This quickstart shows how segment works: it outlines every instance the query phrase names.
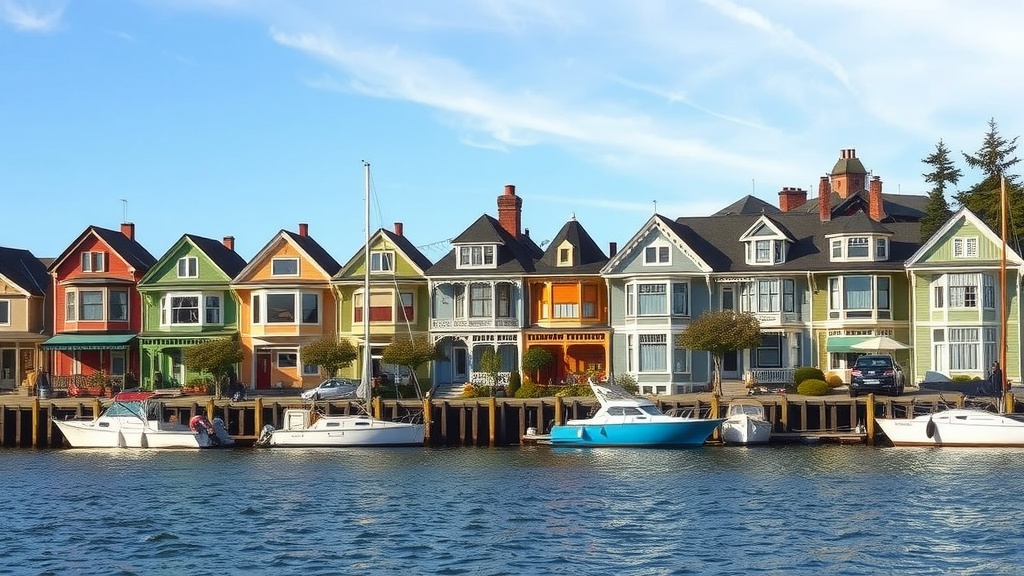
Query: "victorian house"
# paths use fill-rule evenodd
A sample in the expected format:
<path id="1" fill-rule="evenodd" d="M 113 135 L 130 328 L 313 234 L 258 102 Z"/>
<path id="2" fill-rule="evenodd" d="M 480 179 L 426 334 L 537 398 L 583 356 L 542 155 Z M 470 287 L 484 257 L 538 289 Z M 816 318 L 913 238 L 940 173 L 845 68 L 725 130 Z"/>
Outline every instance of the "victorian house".
<path id="1" fill-rule="evenodd" d="M 396 221 L 393 230 L 379 229 L 369 238 L 368 250 L 364 247 L 351 257 L 332 280 L 338 304 L 338 337 L 349 341 L 361 352 L 358 360 L 345 370 L 345 375 L 358 379 L 363 372 L 364 323 L 369 322 L 370 348 L 372 365 L 370 373 L 373 378 L 383 377 L 392 382 L 407 383 L 409 376 L 406 367 L 383 364 L 381 359 L 385 348 L 396 338 L 429 338 L 430 323 L 428 282 L 424 274 L 432 263 L 404 234 L 404 225 Z M 367 298 L 365 285 L 367 265 L 369 269 L 369 318 L 363 318 L 363 299 Z M 424 365 L 416 375 L 419 382 L 430 382 L 430 365 Z"/>
<path id="2" fill-rule="evenodd" d="M 51 311 L 48 307 L 50 292 L 50 279 L 45 265 L 28 250 L 0 247 L 0 390 L 11 390 L 19 386 L 32 386 L 36 375 L 46 367 L 46 358 L 40 345 L 48 339 L 51 328 Z"/>
<path id="3" fill-rule="evenodd" d="M 1000 360 L 1001 330 L 1005 327 L 1007 348 L 1005 374 L 1007 379 L 1019 383 L 1021 379 L 1021 356 L 1019 291 L 1023 262 L 1020 255 L 1008 246 L 1006 250 L 1005 283 L 1000 281 L 1002 265 L 1002 239 L 969 209 L 961 208 L 907 260 L 906 267 L 910 275 L 914 324 L 912 369 L 918 380 L 923 379 L 925 371 L 935 371 L 950 376 L 986 377 L 993 362 Z"/>
<path id="4" fill-rule="evenodd" d="M 319 367 L 302 361 L 300 347 L 322 337 L 337 335 L 337 314 L 336 295 L 330 283 L 341 267 L 336 260 L 309 235 L 307 224 L 300 222 L 297 233 L 281 229 L 257 254 L 230 283 L 239 304 L 239 330 L 244 356 L 241 369 L 241 382 L 258 389 L 277 388 L 304 388 L 316 385 L 320 380 Z"/>
<path id="5" fill-rule="evenodd" d="M 521 331 L 525 326 L 525 277 L 535 272 L 535 263 L 544 253 L 530 238 L 528 231 L 521 228 L 522 199 L 516 195 L 514 186 L 508 184 L 497 200 L 498 219 L 484 214 L 452 241 L 453 249 L 427 270 L 430 295 L 430 333 L 448 359 L 435 362 L 434 382 L 444 394 L 469 381 L 486 381 L 487 376 L 480 371 L 480 360 L 485 349 L 493 349 L 502 358 L 498 384 L 506 382 L 511 371 L 519 369 L 521 357 Z"/>
<path id="6" fill-rule="evenodd" d="M 555 363 L 538 376 L 541 383 L 567 381 L 574 377 L 584 378 L 590 375 L 604 375 L 610 366 L 611 332 L 608 323 L 608 302 L 606 285 L 599 272 L 609 259 L 574 216 L 558 232 L 547 246 L 543 255 L 535 264 L 535 272 L 527 277 L 529 301 L 528 313 L 529 325 L 523 330 L 524 352 L 534 347 L 542 347 L 551 352 Z"/>
<path id="7" fill-rule="evenodd" d="M 140 384 L 147 389 L 184 385 L 200 375 L 190 372 L 184 364 L 183 348 L 213 339 L 238 335 L 238 305 L 230 290 L 230 282 L 245 266 L 245 260 L 234 251 L 234 237 L 228 236 L 220 241 L 186 233 L 171 247 L 141 279 L 138 286 L 144 308 L 142 332 L 139 336 L 140 357 Z"/>
<path id="8" fill-rule="evenodd" d="M 52 280 L 54 333 L 41 347 L 51 352 L 50 365 L 55 389 L 81 386 L 87 376 L 98 372 L 103 373 L 117 385 L 133 385 L 139 369 L 137 337 L 142 325 L 142 303 L 136 284 L 157 261 L 135 238 L 135 226 L 131 223 L 122 223 L 119 231 L 91 226 L 76 238 L 63 253 L 54 260 L 48 269 Z"/>

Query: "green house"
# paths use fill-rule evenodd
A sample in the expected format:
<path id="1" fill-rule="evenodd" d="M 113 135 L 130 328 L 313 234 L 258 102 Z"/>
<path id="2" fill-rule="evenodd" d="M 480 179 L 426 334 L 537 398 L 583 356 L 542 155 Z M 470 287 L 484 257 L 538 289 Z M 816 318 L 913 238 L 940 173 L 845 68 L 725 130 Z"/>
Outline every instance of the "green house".
<path id="1" fill-rule="evenodd" d="M 138 287 L 143 303 L 143 327 L 139 337 L 141 357 L 140 386 L 150 389 L 188 384 L 201 376 L 189 372 L 183 361 L 183 349 L 194 344 L 238 334 L 238 306 L 229 287 L 230 280 L 245 267 L 246 261 L 234 251 L 234 238 L 229 236 L 220 241 L 185 233 L 140 280 Z"/>
<path id="2" fill-rule="evenodd" d="M 1000 282 L 1003 244 L 1001 238 L 970 210 L 963 208 L 951 217 L 906 263 L 912 288 L 913 338 L 914 349 L 913 366 L 918 381 L 925 377 L 925 371 L 934 371 L 949 376 L 986 377 L 993 362 L 1000 359 L 1001 332 L 1004 326 L 1007 345 L 1005 375 L 1011 382 L 1021 382 L 1019 287 L 1021 283 L 1022 258 L 1013 250 L 1006 248 L 1005 282 Z"/>

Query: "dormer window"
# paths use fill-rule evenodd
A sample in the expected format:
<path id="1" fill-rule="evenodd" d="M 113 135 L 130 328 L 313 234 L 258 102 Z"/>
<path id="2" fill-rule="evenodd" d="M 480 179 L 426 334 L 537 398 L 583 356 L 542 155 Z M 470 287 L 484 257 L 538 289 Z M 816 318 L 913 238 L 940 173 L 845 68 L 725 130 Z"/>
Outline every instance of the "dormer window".
<path id="1" fill-rule="evenodd" d="M 660 243 L 646 247 L 644 251 L 644 265 L 669 265 L 671 262 L 671 253 L 670 248 L 667 244 Z"/>
<path id="2" fill-rule="evenodd" d="M 953 257 L 958 258 L 978 258 L 978 237 L 955 237 L 952 244 L 953 250 Z"/>
<path id="3" fill-rule="evenodd" d="M 496 266 L 495 261 L 495 245 L 475 245 L 473 246 L 462 246 L 458 247 L 458 268 L 493 268 Z"/>
<path id="4" fill-rule="evenodd" d="M 198 261 L 196 257 L 183 257 L 178 260 L 177 265 L 177 278 L 194 278 L 198 277 Z"/>
<path id="5" fill-rule="evenodd" d="M 105 253 L 101 252 L 83 252 L 81 256 L 82 270 L 84 272 L 102 272 L 106 271 Z"/>
<path id="6" fill-rule="evenodd" d="M 880 262 L 889 260 L 890 240 L 888 235 L 865 233 L 828 236 L 830 258 L 831 262 L 872 261 Z"/>
<path id="7" fill-rule="evenodd" d="M 869 238 L 865 236 L 866 237 L 852 237 L 847 239 L 847 259 L 865 259 L 869 257 Z"/>
<path id="8" fill-rule="evenodd" d="M 745 244 L 745 260 L 747 264 L 756 265 L 771 265 L 785 262 L 789 243 L 791 239 L 781 226 L 768 218 L 762 216 L 738 239 Z"/>
<path id="9" fill-rule="evenodd" d="M 560 266 L 564 265 L 568 265 L 572 263 L 571 248 L 560 248 L 558 254 L 558 263 Z"/>
<path id="10" fill-rule="evenodd" d="M 888 245 L 889 243 L 887 238 L 875 238 L 875 261 L 884 261 L 888 260 Z"/>
<path id="11" fill-rule="evenodd" d="M 275 258 L 272 260 L 271 271 L 272 276 L 299 276 L 299 262 L 298 258 Z"/>
<path id="12" fill-rule="evenodd" d="M 390 251 L 373 251 L 370 256 L 370 271 L 373 273 L 394 273 L 394 253 Z"/>

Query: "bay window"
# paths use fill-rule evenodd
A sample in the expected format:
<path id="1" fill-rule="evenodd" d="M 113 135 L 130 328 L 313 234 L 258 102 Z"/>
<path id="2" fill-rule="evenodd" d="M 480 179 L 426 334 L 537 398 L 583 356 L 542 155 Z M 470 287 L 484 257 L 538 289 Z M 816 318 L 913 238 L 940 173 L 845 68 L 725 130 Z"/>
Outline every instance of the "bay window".
<path id="1" fill-rule="evenodd" d="M 319 304 L 320 296 L 319 292 L 292 291 L 272 292 L 261 292 L 251 295 L 253 324 L 315 324 L 319 322 Z M 208 318 L 220 317 L 219 307 L 220 303 L 220 296 L 208 296 L 206 302 L 206 314 Z M 215 304 L 218 311 L 212 312 Z"/>
<path id="2" fill-rule="evenodd" d="M 742 311 L 759 313 L 798 312 L 795 281 L 791 279 L 767 278 L 744 284 L 741 289 L 741 299 Z"/>
<path id="3" fill-rule="evenodd" d="M 667 334 L 639 334 L 639 351 L 638 366 L 640 372 L 667 372 Z"/>
<path id="4" fill-rule="evenodd" d="M 103 295 L 103 291 L 97 290 L 84 290 L 79 292 L 81 300 L 81 311 L 80 318 L 84 321 L 102 321 L 104 308 Z"/>
<path id="5" fill-rule="evenodd" d="M 672 283 L 672 314 L 676 315 L 689 316 L 688 284 L 687 283 Z"/>
<path id="6" fill-rule="evenodd" d="M 828 303 L 829 311 L 829 318 L 868 318 L 887 319 L 891 318 L 891 279 L 887 276 L 878 276 L 858 275 L 854 276 L 833 277 L 828 279 L 829 293 Z"/>
<path id="7" fill-rule="evenodd" d="M 642 316 L 645 315 L 662 315 L 666 314 L 667 307 L 666 292 L 666 285 L 662 283 L 654 284 L 639 284 L 637 287 L 637 314 Z"/>

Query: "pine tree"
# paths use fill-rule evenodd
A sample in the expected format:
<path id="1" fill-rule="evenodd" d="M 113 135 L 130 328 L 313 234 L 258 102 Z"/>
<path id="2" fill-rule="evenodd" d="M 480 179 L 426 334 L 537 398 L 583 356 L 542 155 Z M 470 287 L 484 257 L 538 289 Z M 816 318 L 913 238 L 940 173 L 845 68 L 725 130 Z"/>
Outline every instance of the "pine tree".
<path id="1" fill-rule="evenodd" d="M 954 164 L 950 157 L 950 152 L 941 138 L 934 152 L 925 158 L 923 162 L 931 167 L 931 171 L 922 175 L 932 186 L 925 209 L 925 215 L 921 221 L 921 241 L 925 242 L 933 234 L 950 218 L 952 214 L 945 196 L 947 187 L 951 187 L 958 183 L 963 174 Z"/>
<path id="2" fill-rule="evenodd" d="M 1000 196 L 1001 177 L 1005 177 L 1006 181 L 1009 210 L 1008 221 L 1014 238 L 1024 232 L 1024 194 L 1017 183 L 1018 176 L 1010 173 L 1010 169 L 1021 160 L 1014 155 L 1017 145 L 1018 136 L 1008 140 L 999 135 L 997 124 L 994 119 L 989 119 L 989 130 L 986 134 L 981 148 L 973 155 L 962 153 L 969 167 L 981 170 L 983 178 L 980 182 L 956 195 L 956 200 L 980 217 L 992 230 L 999 231 L 1001 227 Z"/>

